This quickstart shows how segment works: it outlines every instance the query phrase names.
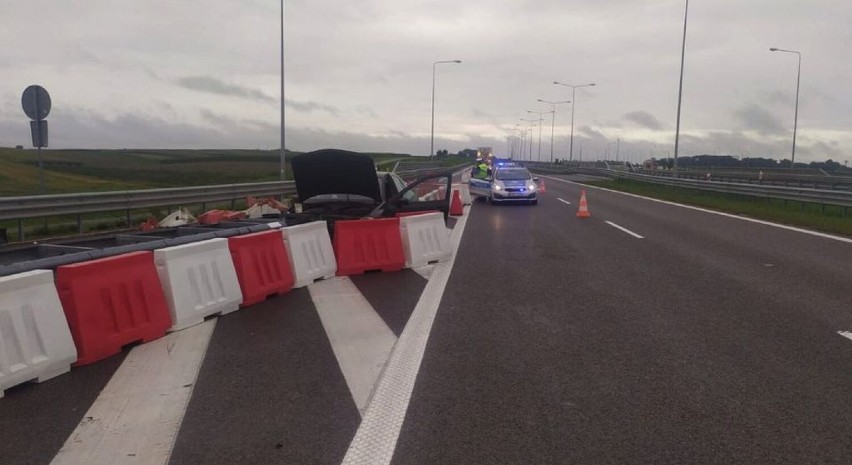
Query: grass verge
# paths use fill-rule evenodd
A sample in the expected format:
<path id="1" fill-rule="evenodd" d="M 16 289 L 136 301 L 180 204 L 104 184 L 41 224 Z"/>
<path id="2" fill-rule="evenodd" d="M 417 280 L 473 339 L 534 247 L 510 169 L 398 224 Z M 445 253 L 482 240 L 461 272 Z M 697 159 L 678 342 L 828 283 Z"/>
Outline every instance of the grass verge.
<path id="1" fill-rule="evenodd" d="M 852 236 L 852 211 L 836 206 L 822 206 L 816 204 L 711 192 L 655 184 L 623 179 L 613 180 L 590 181 L 585 183 L 610 189 L 709 209 L 742 216 L 848 236 Z"/>

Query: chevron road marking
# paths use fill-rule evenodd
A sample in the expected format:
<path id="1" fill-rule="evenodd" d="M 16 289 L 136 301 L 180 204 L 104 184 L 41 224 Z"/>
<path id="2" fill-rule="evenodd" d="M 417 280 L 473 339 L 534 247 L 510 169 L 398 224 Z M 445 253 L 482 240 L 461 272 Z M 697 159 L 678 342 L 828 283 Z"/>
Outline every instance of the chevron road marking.
<path id="1" fill-rule="evenodd" d="M 316 282 L 308 286 L 310 294 L 330 342 L 334 353 L 359 412 L 363 414 L 378 378 L 397 340 L 396 336 L 348 277 L 343 276 Z"/>
<path id="2" fill-rule="evenodd" d="M 215 319 L 133 348 L 50 464 L 52 465 L 107 464 L 115 465 L 132 464 L 162 464 L 168 461 L 200 368 L 216 323 Z"/>

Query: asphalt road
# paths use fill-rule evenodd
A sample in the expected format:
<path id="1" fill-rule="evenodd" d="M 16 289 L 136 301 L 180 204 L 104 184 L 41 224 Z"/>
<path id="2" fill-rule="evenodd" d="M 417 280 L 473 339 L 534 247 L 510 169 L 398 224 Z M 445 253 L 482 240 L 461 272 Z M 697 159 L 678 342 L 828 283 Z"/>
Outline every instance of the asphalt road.
<path id="1" fill-rule="evenodd" d="M 575 217 L 582 186 L 545 177 L 547 189 L 537 206 L 494 206 L 479 202 L 472 208 L 426 347 L 392 458 L 392 464 L 519 464 L 850 463 L 852 452 L 852 341 L 837 332 L 852 330 L 852 244 L 587 187 L 591 219 Z M 339 464 L 344 458 L 362 419 L 340 352 L 365 347 L 340 339 L 341 324 L 333 337 L 307 289 L 300 289 L 217 319 L 172 446 L 165 464 Z M 7 391 L 0 408 L 0 465 L 49 464 L 66 442 L 131 352 L 37 385 L 24 385 Z M 401 338 L 426 286 L 428 273 L 409 271 L 352 276 L 351 283 L 384 328 L 384 338 Z M 355 303 L 340 297 L 341 316 Z M 121 452 L 121 463 L 143 463 Z"/>
<path id="2" fill-rule="evenodd" d="M 837 333 L 852 328 L 852 244 L 588 188 L 591 219 L 575 218 L 581 186 L 546 179 L 548 190 L 537 207 L 479 205 L 474 208 L 432 331 L 392 463 L 398 464 L 722 463 L 849 463 L 852 446 L 852 342 Z M 643 237 L 639 239 L 604 222 L 608 220 Z"/>

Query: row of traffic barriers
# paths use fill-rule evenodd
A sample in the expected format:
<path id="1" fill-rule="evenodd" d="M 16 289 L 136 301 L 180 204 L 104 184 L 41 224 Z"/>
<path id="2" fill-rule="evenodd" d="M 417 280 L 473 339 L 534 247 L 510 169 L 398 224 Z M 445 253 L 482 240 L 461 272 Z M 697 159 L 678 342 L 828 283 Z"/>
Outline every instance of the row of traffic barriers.
<path id="1" fill-rule="evenodd" d="M 200 323 L 210 316 L 227 314 L 321 279 L 376 270 L 392 271 L 450 259 L 452 251 L 443 213 L 436 212 L 392 218 L 335 221 L 333 243 L 326 221 L 319 221 L 286 227 L 277 222 L 231 229 L 219 238 L 197 233 L 189 238 L 144 243 L 147 247 L 163 245 L 152 250 L 86 251 L 72 254 L 86 253 L 88 260 L 58 264 L 52 269 L 28 270 L 0 277 L 0 398 L 5 389 L 29 381 L 41 382 L 69 371 L 71 367 L 93 363 L 118 353 L 127 345 L 150 341 Z"/>

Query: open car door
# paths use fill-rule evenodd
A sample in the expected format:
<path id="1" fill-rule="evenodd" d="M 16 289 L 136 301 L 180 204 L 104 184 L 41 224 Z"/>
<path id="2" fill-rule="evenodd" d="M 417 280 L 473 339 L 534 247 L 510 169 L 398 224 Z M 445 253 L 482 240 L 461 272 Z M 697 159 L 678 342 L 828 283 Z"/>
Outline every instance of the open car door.
<path id="1" fill-rule="evenodd" d="M 439 211 L 443 213 L 446 219 L 449 213 L 452 190 L 452 171 L 421 178 L 390 198 L 374 210 L 369 216 L 374 217 L 392 217 L 399 213 L 405 213 L 427 211 Z"/>

